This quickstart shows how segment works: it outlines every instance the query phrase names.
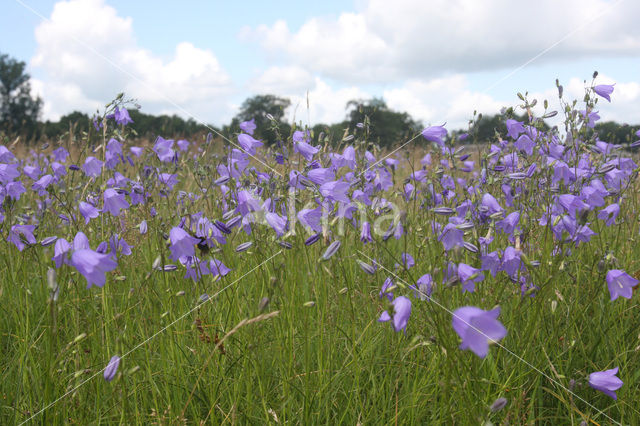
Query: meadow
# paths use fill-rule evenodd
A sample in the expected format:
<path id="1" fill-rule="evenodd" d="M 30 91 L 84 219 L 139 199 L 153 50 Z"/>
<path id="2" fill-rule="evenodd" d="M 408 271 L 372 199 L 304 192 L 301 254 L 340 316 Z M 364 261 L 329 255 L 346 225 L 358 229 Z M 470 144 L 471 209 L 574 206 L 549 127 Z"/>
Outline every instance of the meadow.
<path id="1" fill-rule="evenodd" d="M 0 334 L 0 424 L 625 424 L 640 424 L 640 321 L 636 291 L 640 275 L 638 167 L 632 145 L 623 147 L 604 142 L 593 130 L 597 110 L 616 100 L 613 86 L 590 84 L 581 103 L 560 97 L 537 118 L 532 111 L 534 101 L 520 94 L 523 103 L 503 112 L 508 131 L 478 149 L 472 132 L 451 138 L 444 126 L 430 126 L 412 143 L 384 153 L 367 139 L 367 121 L 338 141 L 329 141 L 299 126 L 271 147 L 254 138 L 255 126 L 251 120 L 227 140 L 209 137 L 198 141 L 159 139 L 147 147 L 132 146 L 127 102 L 120 96 L 95 119 L 95 132 L 21 153 L 7 140 L 0 148 L 1 217 Z M 544 132 L 541 120 L 559 114 L 563 124 Z M 528 121 L 513 120 L 514 111 L 527 113 Z"/>

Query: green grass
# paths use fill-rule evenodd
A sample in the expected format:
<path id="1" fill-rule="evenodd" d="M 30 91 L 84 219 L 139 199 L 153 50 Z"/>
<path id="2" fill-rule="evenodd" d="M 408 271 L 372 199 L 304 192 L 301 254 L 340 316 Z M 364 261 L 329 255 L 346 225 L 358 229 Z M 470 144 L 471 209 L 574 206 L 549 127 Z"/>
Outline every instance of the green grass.
<path id="1" fill-rule="evenodd" d="M 459 290 L 437 287 L 433 297 L 449 311 L 468 303 L 488 309 L 497 304 L 502 307 L 501 319 L 510 333 L 501 342 L 509 351 L 494 346 L 485 360 L 457 349 L 458 339 L 450 326 L 451 315 L 433 302 L 413 300 L 413 311 L 406 336 L 375 320 L 386 306 L 376 296 L 387 273 L 379 270 L 374 277 L 361 272 L 355 261 L 370 256 L 393 266 L 390 254 L 408 250 L 418 259 L 415 270 L 398 272 L 408 283 L 423 273 L 432 272 L 442 254 L 438 243 L 415 230 L 399 241 L 378 242 L 361 248 L 355 231 L 346 237 L 337 255 L 325 263 L 316 262 L 324 249 L 320 243 L 305 249 L 302 234 L 291 239 L 295 249 L 285 250 L 266 239 L 257 241 L 249 252 L 237 255 L 227 246 L 217 255 L 234 271 L 216 283 L 209 279 L 196 283 L 182 278 L 182 271 L 148 273 L 163 244 L 157 231 L 140 237 L 130 232 L 126 238 L 137 245 L 132 256 L 121 261 L 117 274 L 127 277 L 121 282 L 110 278 L 104 288 L 86 289 L 84 280 L 68 268 L 60 270 L 57 278 L 61 288 L 58 304 L 50 305 L 45 276 L 52 250 L 33 246 L 19 254 L 14 247 L 3 246 L 1 342 L 4 359 L 1 372 L 2 424 L 23 422 L 52 402 L 57 401 L 32 420 L 42 424 L 179 423 L 246 423 L 357 424 L 474 424 L 489 420 L 495 423 L 575 423 L 591 418 L 600 424 L 610 423 L 597 409 L 626 424 L 636 424 L 640 417 L 634 402 L 640 399 L 637 381 L 640 368 L 637 352 L 640 319 L 636 299 L 609 302 L 603 273 L 597 270 L 597 243 L 576 252 L 572 258 L 553 258 L 535 271 L 542 288 L 536 298 L 519 298 L 519 289 L 504 276 L 479 283 L 477 293 L 462 295 Z M 587 387 L 584 378 L 588 373 L 620 365 L 623 385 L 617 403 Z M 622 265 L 636 265 L 637 247 L 611 235 L 618 230 L 602 229 Z M 214 344 L 243 319 L 260 315 L 259 302 L 264 297 L 271 299 L 266 312 L 279 312 L 275 317 L 243 326 L 219 347 Z M 117 378 L 108 384 L 100 374 L 112 354 L 121 354 L 146 341 L 122 360 Z M 220 295 L 195 309 L 200 293 L 213 293 L 230 284 Z M 629 213 L 621 236 L 637 235 L 637 224 Z M 506 409 L 492 414 L 488 407 L 501 395 L 509 400 Z M 570 379 L 576 380 L 575 394 L 597 408 L 590 407 L 566 391 Z M 419 213 L 406 225 L 411 232 L 421 225 L 423 214 Z M 201 321 L 202 333 L 194 321 Z"/>
<path id="2" fill-rule="evenodd" d="M 294 246 L 289 250 L 278 245 L 270 228 L 257 225 L 251 237 L 237 229 L 214 255 L 233 270 L 217 282 L 210 275 L 198 282 L 183 278 L 184 267 L 170 273 L 151 270 L 158 255 L 165 263 L 169 254 L 163 234 L 178 224 L 178 216 L 203 210 L 212 220 L 220 217 L 218 191 L 185 206 L 175 206 L 175 192 L 168 198 L 153 198 L 159 215 L 150 219 L 147 206 L 133 208 L 120 218 L 102 217 L 85 226 L 82 222 L 63 228 L 53 211 L 43 214 L 37 237 L 56 235 L 70 240 L 78 229 L 86 233 L 93 247 L 116 232 L 135 247 L 131 256 L 123 256 L 103 288 L 86 288 L 86 280 L 67 265 L 57 270 L 60 298 L 52 303 L 46 277 L 54 247 L 31 246 L 20 252 L 6 241 L 6 225 L 0 250 L 0 346 L 4 360 L 0 365 L 0 424 L 180 424 L 452 424 L 577 424 L 581 422 L 639 424 L 640 320 L 637 298 L 610 301 L 605 281 L 606 270 L 618 267 L 634 274 L 640 267 L 638 241 L 638 194 L 634 184 L 628 191 L 616 226 L 607 227 L 590 213 L 589 221 L 598 234 L 567 257 L 551 255 L 555 244 L 549 228 L 537 226 L 541 201 L 552 196 L 529 183 L 530 196 L 518 199 L 522 226 L 532 232 L 522 236 L 522 250 L 541 265 L 531 269 L 533 282 L 540 288 L 534 297 L 524 296 L 503 272 L 476 285 L 476 293 L 462 293 L 459 286 L 442 286 L 446 259 L 478 266 L 478 255 L 461 249 L 446 255 L 429 227 L 436 215 L 414 202 L 403 203 L 398 193 L 389 197 L 406 211 L 404 237 L 362 245 L 358 231 L 346 223 L 340 251 L 328 261 L 318 262 L 327 244 L 303 245 L 307 235 L 301 227 L 286 239 Z M 500 319 L 509 332 L 485 359 L 458 349 L 459 339 L 451 327 L 451 311 L 466 305 L 502 308 Z M 376 320 L 388 304 L 377 295 L 386 276 L 395 277 L 396 295 L 413 293 L 405 287 L 427 272 L 437 281 L 431 302 L 412 298 L 413 310 L 406 333 L 395 333 L 390 325 Z M 587 386 L 587 374 L 617 366 L 624 384 L 615 401 Z M 183 187 L 194 189 L 198 180 L 195 167 L 183 162 L 178 170 Z M 106 383 L 101 374 L 112 355 L 123 356 L 116 379 Z M 417 259 L 414 269 L 393 269 L 403 251 Z M 382 264 L 374 276 L 362 272 L 356 260 Z M 28 193 L 13 209 L 34 209 L 36 194 Z M 473 242 L 488 232 L 489 226 L 470 229 L 467 239 Z M 500 396 L 508 399 L 507 407 L 495 413 L 489 407 Z M 147 217 L 150 232 L 140 236 L 135 225 Z M 247 240 L 255 243 L 246 253 L 236 253 L 233 248 Z M 73 190 L 55 194 L 71 206 Z M 493 247 L 507 247 L 505 236 L 497 236 Z M 201 294 L 218 295 L 198 305 Z M 263 297 L 270 302 L 260 310 Z M 4 224 L 13 223 L 9 213 Z"/>

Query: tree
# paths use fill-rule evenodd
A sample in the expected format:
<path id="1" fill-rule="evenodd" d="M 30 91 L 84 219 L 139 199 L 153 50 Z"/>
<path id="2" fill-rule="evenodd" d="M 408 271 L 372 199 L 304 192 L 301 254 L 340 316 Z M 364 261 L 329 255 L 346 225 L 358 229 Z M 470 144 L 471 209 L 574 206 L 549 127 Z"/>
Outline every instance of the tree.
<path id="1" fill-rule="evenodd" d="M 599 139 L 614 144 L 625 145 L 630 144 L 639 138 L 635 136 L 635 132 L 638 131 L 638 126 L 630 126 L 627 124 L 621 124 L 610 121 L 597 123 L 595 126 L 594 131 L 598 133 Z"/>
<path id="2" fill-rule="evenodd" d="M 244 101 L 240 108 L 240 112 L 234 118 L 230 126 L 230 130 L 236 131 L 240 122 L 248 121 L 254 119 L 257 127 L 254 136 L 265 141 L 268 145 L 274 143 L 278 140 L 278 132 L 273 128 L 273 124 L 268 116 L 271 115 L 279 125 L 279 131 L 281 135 L 287 135 L 290 130 L 290 125 L 283 121 L 285 111 L 291 104 L 290 99 L 278 97 L 274 95 L 258 95 L 249 98 Z"/>
<path id="3" fill-rule="evenodd" d="M 473 124 L 471 131 L 475 136 L 475 140 L 479 143 L 491 143 L 496 142 L 496 132 L 503 138 L 507 139 L 507 133 L 506 122 L 507 118 L 511 118 L 523 122 L 526 126 L 529 122 L 527 115 L 524 113 L 520 115 L 514 114 L 510 116 L 505 116 L 500 114 L 492 115 L 484 115 Z M 550 129 L 550 128 L 544 121 L 541 128 L 546 131 Z M 474 139 L 470 138 L 464 143 L 472 143 Z M 466 133 L 467 131 L 460 130 L 455 133 Z"/>
<path id="4" fill-rule="evenodd" d="M 394 111 L 389 108 L 383 99 L 378 98 L 374 98 L 366 101 L 358 100 L 352 100 L 347 103 L 346 109 L 354 108 L 348 114 L 347 118 L 348 126 L 351 131 L 355 131 L 357 125 L 366 121 L 369 123 L 369 140 L 378 144 L 387 147 L 402 142 L 421 130 L 421 124 L 413 119 L 408 113 Z"/>
<path id="5" fill-rule="evenodd" d="M 42 100 L 38 97 L 34 98 L 31 95 L 30 76 L 25 71 L 26 64 L 9 57 L 9 56 L 3 53 L 0 57 L 0 129 L 9 132 L 25 132 L 30 135 L 34 133 L 42 104 Z"/>

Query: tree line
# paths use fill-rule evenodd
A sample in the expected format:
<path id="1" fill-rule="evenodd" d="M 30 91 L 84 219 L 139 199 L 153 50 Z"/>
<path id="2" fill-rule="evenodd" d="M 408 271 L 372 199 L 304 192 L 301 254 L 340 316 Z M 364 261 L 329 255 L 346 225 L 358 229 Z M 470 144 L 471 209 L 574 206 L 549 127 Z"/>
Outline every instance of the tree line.
<path id="1" fill-rule="evenodd" d="M 9 137 L 21 136 L 26 143 L 40 141 L 53 141 L 66 135 L 92 131 L 93 124 L 92 117 L 83 112 L 75 111 L 63 116 L 57 121 L 41 121 L 42 100 L 31 95 L 30 75 L 25 72 L 26 64 L 6 55 L 0 55 L 0 134 Z M 219 128 L 174 115 L 157 115 L 147 114 L 135 109 L 130 109 L 129 113 L 133 123 L 131 127 L 138 137 L 152 140 L 159 136 L 193 139 L 214 130 L 228 136 L 239 131 L 239 124 L 244 121 L 255 120 L 257 137 L 269 144 L 286 139 L 296 124 L 285 121 L 285 112 L 291 104 L 289 99 L 269 94 L 252 96 L 244 101 L 237 114 L 230 123 Z M 356 132 L 364 133 L 368 141 L 387 147 L 401 143 L 418 134 L 424 127 L 423 123 L 413 118 L 408 113 L 392 110 L 381 97 L 365 100 L 351 100 L 345 106 L 345 119 L 338 123 L 316 124 L 309 131 L 315 143 L 339 142 L 347 135 Z M 458 135 L 470 131 L 475 136 L 464 141 L 488 142 L 496 140 L 496 134 L 506 135 L 505 117 L 500 114 L 486 116 L 478 115 L 470 123 L 470 129 L 453 130 L 452 135 Z M 629 144 L 635 140 L 635 133 L 639 127 L 609 121 L 595 124 L 594 130 L 602 140 L 617 144 Z M 526 116 L 510 115 L 517 120 L 526 121 Z M 301 123 L 297 123 L 297 129 L 305 126 Z"/>

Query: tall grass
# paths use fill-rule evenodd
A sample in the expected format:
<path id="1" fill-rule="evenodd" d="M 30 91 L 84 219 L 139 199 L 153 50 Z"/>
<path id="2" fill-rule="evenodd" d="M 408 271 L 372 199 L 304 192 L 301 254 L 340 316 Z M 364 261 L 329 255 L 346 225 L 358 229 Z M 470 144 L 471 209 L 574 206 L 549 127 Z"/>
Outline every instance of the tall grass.
<path id="1" fill-rule="evenodd" d="M 553 167 L 543 167 L 535 179 L 526 179 L 515 202 L 523 232 L 516 237 L 536 289 L 525 293 L 503 272 L 494 278 L 487 272 L 474 293 L 463 293 L 458 282 L 444 284 L 447 261 L 479 265 L 480 254 L 461 248 L 446 252 L 430 224 L 443 219 L 417 197 L 406 202 L 401 193 L 405 176 L 421 167 L 406 159 L 394 173 L 394 186 L 382 195 L 398 207 L 404 232 L 399 239 L 375 235 L 372 243 L 361 244 L 359 228 L 346 221 L 341 235 L 333 222 L 331 231 L 312 246 L 303 244 L 309 235 L 299 224 L 280 239 L 267 225 L 254 225 L 250 236 L 239 227 L 209 253 L 233 270 L 224 277 L 207 275 L 196 281 L 183 278 L 185 268 L 163 272 L 162 266 L 169 263 L 166 235 L 183 217 L 200 211 L 213 220 L 223 217 L 222 195 L 213 183 L 217 162 L 207 145 L 172 164 L 160 164 L 153 151 L 122 173 L 145 180 L 145 164 L 178 174 L 180 185 L 164 197 L 157 189 L 145 204 L 133 207 L 117 217 L 104 214 L 85 225 L 77 210 L 77 199 L 104 189 L 111 172 L 91 180 L 71 170 L 45 198 L 30 190 L 11 206 L 5 204 L 4 241 L 10 228 L 22 215 L 38 217 L 37 240 L 52 235 L 69 239 L 82 230 L 94 246 L 116 233 L 134 247 L 131 255 L 119 257 L 117 269 L 108 275 L 106 286 L 86 288 L 86 280 L 69 265 L 56 270 L 59 293 L 54 302 L 46 273 L 52 266 L 53 246 L 30 245 L 21 252 L 6 241 L 0 245 L 2 257 L 0 276 L 0 344 L 3 356 L 0 371 L 0 424 L 182 424 L 553 424 L 608 423 L 639 424 L 640 326 L 637 298 L 610 300 L 605 281 L 606 270 L 618 267 L 632 274 L 640 272 L 638 240 L 638 187 L 633 180 L 627 188 L 615 226 L 606 226 L 592 210 L 587 218 L 596 234 L 588 244 L 559 243 L 550 227 L 537 222 L 555 193 L 550 185 L 540 185 L 542 177 L 552 180 Z M 451 327 L 452 311 L 462 306 L 501 307 L 500 319 L 509 333 L 482 358 L 458 348 L 460 340 Z M 389 324 L 376 321 L 389 304 L 378 292 L 387 276 L 395 282 L 394 294 L 411 296 L 413 310 L 406 331 L 395 333 Z M 617 402 L 587 386 L 587 374 L 618 366 L 623 383 Z M 491 231 L 496 248 L 513 244 L 489 222 L 466 231 L 465 239 L 474 243 Z M 432 299 L 420 300 L 409 287 L 424 273 L 432 273 L 435 283 Z M 264 186 L 264 196 L 285 199 L 289 165 L 275 166 L 286 178 Z M 435 151 L 427 180 L 417 187 L 426 193 L 430 183 L 438 188 L 443 171 Z M 101 375 L 111 356 L 122 356 L 116 378 L 108 383 Z M 457 196 L 443 204 L 453 208 L 466 198 L 477 204 L 479 198 L 458 185 Z M 336 239 L 343 244 L 328 261 L 319 261 L 330 241 Z M 403 268 L 400 253 L 410 253 L 416 260 L 415 268 Z M 491 177 L 484 190 L 500 193 L 501 178 Z M 362 270 L 357 261 L 379 265 L 372 276 Z M 198 200 L 177 199 L 178 189 L 199 195 Z M 500 397 L 508 399 L 505 409 L 492 411 L 491 404 Z M 300 191 L 296 204 L 299 208 L 315 196 Z M 254 243 L 247 252 L 236 252 L 235 247 L 248 240 Z M 42 211 L 36 202 L 51 197 L 52 205 Z M 136 225 L 147 219 L 149 232 L 141 235 Z M 60 220 L 59 213 L 77 217 L 68 224 Z M 372 221 L 377 215 L 372 208 L 365 213 Z M 457 177 L 470 177 L 459 171 L 447 171 Z M 87 147 L 102 141 L 84 141 Z M 544 163 L 535 156 L 526 161 Z M 277 244 L 285 239 L 291 248 Z"/>

